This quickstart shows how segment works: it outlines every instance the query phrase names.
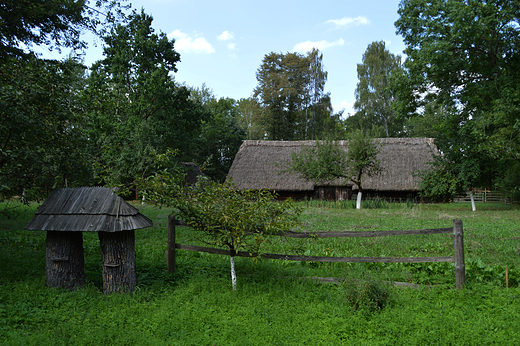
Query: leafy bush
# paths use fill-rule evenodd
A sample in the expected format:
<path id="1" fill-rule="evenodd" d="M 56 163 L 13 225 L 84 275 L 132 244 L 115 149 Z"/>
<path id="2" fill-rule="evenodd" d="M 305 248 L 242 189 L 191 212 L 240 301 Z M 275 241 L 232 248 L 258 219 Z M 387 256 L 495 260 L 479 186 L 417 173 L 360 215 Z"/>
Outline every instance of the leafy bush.
<path id="1" fill-rule="evenodd" d="M 364 274 L 360 279 L 354 276 L 349 277 L 344 281 L 343 286 L 347 303 L 351 306 L 354 311 L 361 310 L 370 314 L 376 312 L 380 312 L 384 307 L 388 305 L 391 299 L 391 284 L 380 279 L 372 275 Z"/>

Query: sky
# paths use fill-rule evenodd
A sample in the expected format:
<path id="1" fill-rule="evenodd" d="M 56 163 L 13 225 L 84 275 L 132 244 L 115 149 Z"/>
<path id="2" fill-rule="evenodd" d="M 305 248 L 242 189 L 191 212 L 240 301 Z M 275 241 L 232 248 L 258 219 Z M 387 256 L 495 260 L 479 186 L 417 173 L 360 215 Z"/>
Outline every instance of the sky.
<path id="1" fill-rule="evenodd" d="M 178 72 L 174 74 L 176 81 L 195 87 L 201 87 L 203 83 L 212 90 L 216 98 L 229 97 L 237 100 L 250 97 L 257 83 L 255 74 L 261 65 L 263 57 L 272 52 L 280 53 L 297 52 L 304 54 L 315 47 L 322 51 L 324 68 L 328 73 L 328 79 L 325 85 L 325 92 L 330 92 L 334 113 L 344 109 L 344 116 L 353 113 L 354 93 L 358 81 L 356 68 L 362 61 L 362 56 L 370 43 L 383 40 L 391 53 L 403 56 L 404 45 L 401 37 L 396 34 L 394 23 L 398 18 L 398 0 L 368 0 L 306 1 L 266 0 L 262 1 L 232 0 L 211 1 L 175 0 L 131 0 L 132 8 L 142 9 L 154 18 L 152 25 L 156 32 L 165 32 L 170 39 L 175 39 L 175 50 L 181 54 L 181 62 L 177 64 Z M 91 43 L 84 58 L 87 66 L 103 58 L 99 39 L 97 48 Z M 57 51 L 44 53 L 47 58 L 58 58 Z"/>

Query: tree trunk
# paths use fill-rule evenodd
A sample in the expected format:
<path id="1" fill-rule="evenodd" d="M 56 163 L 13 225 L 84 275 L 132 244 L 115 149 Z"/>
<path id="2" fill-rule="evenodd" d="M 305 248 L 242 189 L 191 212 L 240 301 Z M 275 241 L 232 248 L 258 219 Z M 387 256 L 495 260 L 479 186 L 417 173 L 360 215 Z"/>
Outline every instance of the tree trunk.
<path id="1" fill-rule="evenodd" d="M 110 233 L 108 232 L 98 232 L 101 250 L 103 273 L 103 290 L 104 294 L 122 292 L 132 292 L 137 285 L 136 266 L 135 241 L 135 230 Z"/>
<path id="2" fill-rule="evenodd" d="M 85 284 L 84 263 L 84 254 L 82 232 L 62 231 L 47 231 L 46 244 L 46 258 L 45 262 L 46 278 L 46 285 L 49 287 L 60 287 L 66 289 L 73 290 Z"/>
<path id="3" fill-rule="evenodd" d="M 476 209 L 474 197 L 472 190 L 470 190 L 470 196 L 472 208 L 472 211 L 476 211 Z"/>
<path id="4" fill-rule="evenodd" d="M 235 268 L 234 256 L 230 256 L 231 273 L 232 281 L 232 287 L 235 292 L 236 289 L 236 284 L 237 280 Z"/>
<path id="5" fill-rule="evenodd" d="M 356 209 L 361 209 L 362 192 L 361 190 L 358 190 L 356 205 Z"/>

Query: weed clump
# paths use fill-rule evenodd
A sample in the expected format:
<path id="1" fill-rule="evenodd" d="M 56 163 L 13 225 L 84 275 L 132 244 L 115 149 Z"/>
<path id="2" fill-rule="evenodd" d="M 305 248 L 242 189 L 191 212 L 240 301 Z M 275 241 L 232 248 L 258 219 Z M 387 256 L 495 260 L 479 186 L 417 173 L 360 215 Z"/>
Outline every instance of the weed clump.
<path id="1" fill-rule="evenodd" d="M 392 287 L 389 282 L 385 282 L 375 276 L 369 275 L 364 275 L 360 278 L 353 276 L 346 278 L 342 285 L 345 292 L 345 301 L 351 306 L 354 311 L 362 311 L 369 314 L 379 312 L 391 302 L 391 291 Z"/>

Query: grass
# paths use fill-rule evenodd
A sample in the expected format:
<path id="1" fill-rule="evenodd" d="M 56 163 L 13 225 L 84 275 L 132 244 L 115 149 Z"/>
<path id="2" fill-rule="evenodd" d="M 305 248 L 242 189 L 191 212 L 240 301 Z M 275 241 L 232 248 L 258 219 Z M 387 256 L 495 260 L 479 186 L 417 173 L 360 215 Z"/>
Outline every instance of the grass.
<path id="1" fill-rule="evenodd" d="M 316 231 L 413 229 L 451 227 L 453 218 L 460 218 L 464 224 L 467 273 L 467 289 L 455 291 L 453 269 L 450 263 L 404 265 L 400 264 L 347 264 L 291 262 L 237 258 L 238 291 L 232 292 L 229 270 L 229 259 L 223 256 L 177 250 L 177 270 L 175 274 L 167 274 L 165 261 L 167 216 L 170 210 L 145 207 L 141 211 L 154 220 L 153 228 L 136 231 L 138 286 L 133 294 L 102 295 L 101 259 L 97 234 L 84 234 L 86 286 L 75 292 L 45 288 L 45 232 L 26 231 L 22 228 L 32 218 L 36 205 L 16 219 L 0 219 L 0 344 L 13 345 L 394 345 L 455 345 L 520 344 L 520 292 L 517 269 L 520 265 L 520 211 L 518 207 L 502 204 L 477 204 L 477 212 L 472 212 L 469 203 L 441 205 L 412 205 L 392 203 L 380 209 L 337 208 L 333 205 L 306 208 L 302 218 L 302 229 Z M 303 253 L 322 256 L 448 256 L 453 254 L 452 238 L 448 235 L 373 238 L 291 239 L 273 238 L 264 251 L 279 253 Z M 348 278 L 344 285 L 321 284 L 302 278 L 312 276 Z M 197 244 L 189 228 L 178 227 L 177 243 Z M 382 281 L 404 281 L 422 284 L 418 289 L 387 287 Z M 365 286 L 375 290 L 376 296 L 385 298 L 383 309 L 369 309 L 376 300 L 362 290 Z M 510 287 L 505 287 L 504 268 L 509 267 Z"/>

